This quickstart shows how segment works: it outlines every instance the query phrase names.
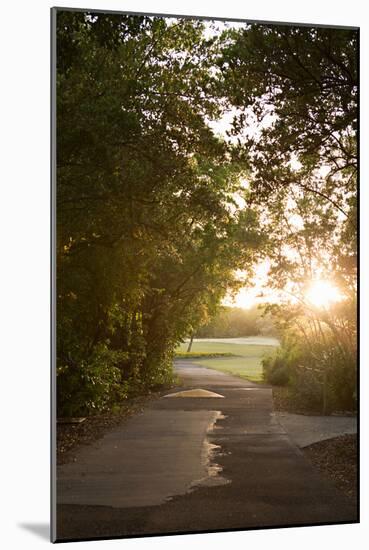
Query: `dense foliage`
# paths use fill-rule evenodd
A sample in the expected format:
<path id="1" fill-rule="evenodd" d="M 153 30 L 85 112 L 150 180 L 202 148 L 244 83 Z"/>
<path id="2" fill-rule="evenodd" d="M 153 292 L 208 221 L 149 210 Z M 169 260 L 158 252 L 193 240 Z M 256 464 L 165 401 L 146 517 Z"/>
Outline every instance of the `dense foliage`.
<path id="1" fill-rule="evenodd" d="M 281 347 L 273 354 L 263 359 L 263 366 L 264 378 L 268 383 L 280 386 L 287 385 L 290 389 L 292 399 L 306 409 L 325 414 L 335 411 L 355 411 L 357 407 L 357 385 L 356 362 L 355 335 L 347 332 L 339 322 L 331 331 L 331 320 L 326 323 L 318 318 L 308 318 L 304 315 L 296 318 L 296 324 L 291 329 L 285 332 Z M 345 317 L 337 311 L 335 321 L 344 321 Z"/>

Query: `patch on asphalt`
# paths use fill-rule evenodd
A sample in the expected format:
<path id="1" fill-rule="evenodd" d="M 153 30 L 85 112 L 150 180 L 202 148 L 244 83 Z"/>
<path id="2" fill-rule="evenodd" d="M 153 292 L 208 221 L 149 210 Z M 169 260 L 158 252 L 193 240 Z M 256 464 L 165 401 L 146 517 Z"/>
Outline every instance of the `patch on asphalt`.
<path id="1" fill-rule="evenodd" d="M 187 390 L 169 394 L 168 394 L 163 397 L 178 397 L 183 398 L 181 397 L 192 398 L 224 398 L 224 396 L 207 390 L 201 389 L 193 389 L 191 390 Z"/>

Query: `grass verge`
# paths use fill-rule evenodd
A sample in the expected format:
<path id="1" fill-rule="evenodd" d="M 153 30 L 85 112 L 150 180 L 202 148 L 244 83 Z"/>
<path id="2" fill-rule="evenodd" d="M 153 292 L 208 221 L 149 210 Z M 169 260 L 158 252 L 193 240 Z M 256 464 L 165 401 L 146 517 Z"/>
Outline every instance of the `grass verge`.
<path id="1" fill-rule="evenodd" d="M 263 382 L 263 371 L 261 363 L 261 359 L 273 351 L 274 346 L 266 345 L 229 343 L 219 342 L 201 342 L 197 341 L 194 344 L 192 353 L 188 354 L 185 351 L 187 344 L 181 344 L 176 352 L 178 357 L 183 358 L 196 359 L 196 363 L 203 366 L 255 382 Z"/>

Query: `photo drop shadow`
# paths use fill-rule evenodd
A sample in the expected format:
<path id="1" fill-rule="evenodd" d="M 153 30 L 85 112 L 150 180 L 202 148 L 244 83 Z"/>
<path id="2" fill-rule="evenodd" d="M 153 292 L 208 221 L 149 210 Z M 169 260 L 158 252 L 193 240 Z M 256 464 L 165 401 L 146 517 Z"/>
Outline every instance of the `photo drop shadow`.
<path id="1" fill-rule="evenodd" d="M 50 540 L 50 527 L 48 523 L 19 523 L 18 526 L 19 527 L 34 534 L 40 538 L 49 542 Z"/>

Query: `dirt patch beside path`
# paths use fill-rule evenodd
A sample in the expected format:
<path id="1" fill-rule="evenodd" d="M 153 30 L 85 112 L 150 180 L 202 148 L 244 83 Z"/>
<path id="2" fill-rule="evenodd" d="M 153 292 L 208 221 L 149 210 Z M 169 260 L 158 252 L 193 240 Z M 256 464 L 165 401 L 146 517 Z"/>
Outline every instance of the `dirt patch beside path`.
<path id="1" fill-rule="evenodd" d="M 356 434 L 349 434 L 316 443 L 302 449 L 305 455 L 319 471 L 327 477 L 354 502 L 357 498 L 357 438 Z"/>

